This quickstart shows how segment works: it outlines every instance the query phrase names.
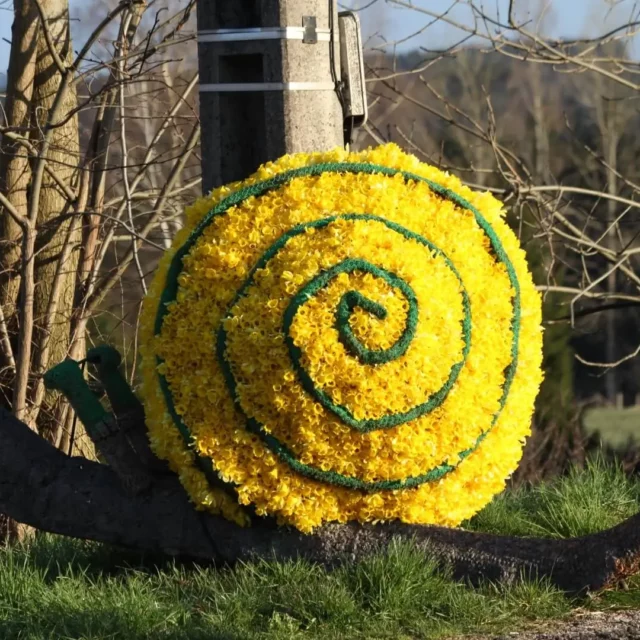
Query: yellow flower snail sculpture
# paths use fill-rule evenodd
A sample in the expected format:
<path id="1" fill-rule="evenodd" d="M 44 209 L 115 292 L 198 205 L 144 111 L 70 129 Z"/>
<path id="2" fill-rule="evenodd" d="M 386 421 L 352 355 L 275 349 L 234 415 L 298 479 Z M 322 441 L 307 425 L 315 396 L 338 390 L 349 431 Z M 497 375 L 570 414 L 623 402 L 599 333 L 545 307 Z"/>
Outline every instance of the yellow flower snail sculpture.
<path id="1" fill-rule="evenodd" d="M 507 226 L 501 204 L 488 193 L 474 193 L 453 176 L 422 163 L 393 144 L 357 153 L 342 151 L 292 155 L 262 166 L 250 179 L 219 188 L 187 210 L 187 223 L 161 261 L 143 307 L 141 346 L 143 369 L 142 395 L 152 449 L 176 472 L 196 506 L 245 524 L 248 517 L 244 505 L 307 533 L 323 522 L 399 520 L 409 523 L 456 525 L 482 508 L 501 490 L 520 459 L 541 377 L 541 306 L 517 238 Z"/>

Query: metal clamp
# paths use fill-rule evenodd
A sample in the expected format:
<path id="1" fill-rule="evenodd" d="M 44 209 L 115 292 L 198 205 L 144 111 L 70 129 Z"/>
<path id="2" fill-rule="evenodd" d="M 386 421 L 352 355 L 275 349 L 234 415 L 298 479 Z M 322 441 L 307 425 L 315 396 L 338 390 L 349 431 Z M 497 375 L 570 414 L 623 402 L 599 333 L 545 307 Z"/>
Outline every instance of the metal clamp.
<path id="1" fill-rule="evenodd" d="M 317 21 L 315 16 L 303 16 L 302 20 L 303 26 L 303 37 L 302 39 L 303 43 L 311 44 L 315 44 L 318 42 L 318 38 Z"/>

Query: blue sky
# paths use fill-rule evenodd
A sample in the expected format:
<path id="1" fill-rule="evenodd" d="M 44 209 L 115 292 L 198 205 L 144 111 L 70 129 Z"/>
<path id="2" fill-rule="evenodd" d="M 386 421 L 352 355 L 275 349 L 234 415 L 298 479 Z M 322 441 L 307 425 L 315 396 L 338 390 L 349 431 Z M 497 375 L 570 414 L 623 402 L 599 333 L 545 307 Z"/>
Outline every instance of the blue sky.
<path id="1" fill-rule="evenodd" d="M 363 30 L 368 46 L 384 46 L 385 42 L 408 39 L 398 49 L 405 50 L 420 46 L 432 49 L 443 49 L 461 39 L 462 33 L 454 27 L 438 22 L 413 37 L 409 37 L 428 25 L 433 20 L 429 16 L 410 9 L 401 8 L 387 0 L 338 0 L 343 8 L 366 8 L 361 11 Z M 546 6 L 545 17 L 541 29 L 546 35 L 559 38 L 594 37 L 628 21 L 637 0 L 515 0 L 519 18 L 526 19 L 528 9 Z M 439 13 L 449 10 L 448 18 L 465 24 L 472 24 L 473 16 L 465 0 L 411 0 L 416 7 Z M 12 12 L 5 8 L 12 2 L 0 0 L 0 73 L 6 72 L 11 32 Z M 505 18 L 508 0 L 475 0 L 476 6 L 482 6 L 486 13 L 494 17 Z M 640 54 L 640 46 L 636 41 L 633 51 L 635 58 Z M 82 0 L 71 0 L 72 6 L 79 7 Z M 535 18 L 535 12 L 529 18 Z"/>
<path id="2" fill-rule="evenodd" d="M 628 22 L 634 14 L 637 20 L 639 11 L 636 0 L 515 0 L 516 14 L 520 21 L 530 20 L 529 28 L 554 38 L 596 37 Z M 415 10 L 400 7 L 389 1 L 377 0 L 368 8 L 361 11 L 363 30 L 370 38 L 368 46 L 380 45 L 386 40 L 402 40 L 416 33 L 403 44 L 402 49 L 423 46 L 432 49 L 441 49 L 452 45 L 465 35 L 462 31 L 441 22 L 428 26 L 422 33 L 416 34 L 434 19 Z M 404 0 L 404 2 L 437 14 L 449 11 L 447 16 L 453 21 L 469 25 L 473 24 L 473 15 L 468 2 L 449 0 Z M 509 0 L 475 0 L 474 4 L 490 16 L 506 22 Z M 338 0 L 345 8 L 367 7 L 372 0 Z M 640 53 L 640 48 L 634 42 L 634 55 Z M 540 22 L 536 22 L 542 8 L 544 19 Z M 370 37 L 379 31 L 384 37 Z"/>

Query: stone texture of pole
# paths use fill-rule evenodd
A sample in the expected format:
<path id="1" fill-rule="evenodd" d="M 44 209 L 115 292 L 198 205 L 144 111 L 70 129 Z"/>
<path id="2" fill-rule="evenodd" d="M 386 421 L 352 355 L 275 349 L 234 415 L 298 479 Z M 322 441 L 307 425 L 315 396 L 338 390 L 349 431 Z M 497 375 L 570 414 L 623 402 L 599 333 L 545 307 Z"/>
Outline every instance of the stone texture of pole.
<path id="1" fill-rule="evenodd" d="M 343 113 L 336 85 L 340 78 L 340 67 L 336 3 L 331 0 L 198 0 L 199 61 L 201 89 L 200 96 L 200 114 L 202 125 L 203 192 L 225 183 L 245 178 L 263 162 L 275 159 L 286 153 L 328 149 L 344 144 Z"/>

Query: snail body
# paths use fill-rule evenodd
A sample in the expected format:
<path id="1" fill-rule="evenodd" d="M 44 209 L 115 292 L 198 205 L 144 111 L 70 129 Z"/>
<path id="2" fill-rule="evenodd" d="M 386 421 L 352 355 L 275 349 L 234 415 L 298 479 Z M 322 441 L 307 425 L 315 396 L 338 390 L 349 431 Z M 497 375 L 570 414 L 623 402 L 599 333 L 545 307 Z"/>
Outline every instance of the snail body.
<path id="1" fill-rule="evenodd" d="M 187 223 L 161 261 L 144 304 L 142 321 L 143 395 L 152 448 L 176 471 L 195 505 L 242 523 L 248 520 L 243 505 L 307 532 L 324 522 L 395 520 L 455 526 L 478 511 L 500 491 L 520 459 L 541 377 L 541 305 L 517 239 L 505 222 L 501 204 L 488 193 L 474 193 L 454 177 L 422 163 L 392 144 L 357 153 L 343 151 L 287 156 L 260 169 L 246 181 L 222 187 L 187 210 Z"/>

